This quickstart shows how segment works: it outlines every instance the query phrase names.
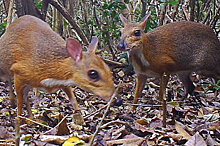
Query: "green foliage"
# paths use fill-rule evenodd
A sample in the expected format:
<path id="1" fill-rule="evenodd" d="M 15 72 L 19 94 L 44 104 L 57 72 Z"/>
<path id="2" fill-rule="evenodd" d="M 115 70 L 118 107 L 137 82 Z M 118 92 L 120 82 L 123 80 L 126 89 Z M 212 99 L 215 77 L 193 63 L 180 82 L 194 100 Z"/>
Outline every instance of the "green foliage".
<path id="1" fill-rule="evenodd" d="M 179 4 L 179 2 L 174 0 L 170 0 L 170 1 L 165 2 L 166 4 L 177 5 Z"/>
<path id="2" fill-rule="evenodd" d="M 26 143 L 30 142 L 31 138 L 27 136 L 24 138 L 24 139 Z"/>
<path id="3" fill-rule="evenodd" d="M 105 42 L 102 42 L 106 45 L 109 40 L 114 38 L 115 39 L 119 39 L 120 35 L 120 25 L 118 25 L 120 21 L 119 15 L 122 11 L 122 10 L 126 9 L 126 6 L 122 3 L 119 1 L 111 1 L 113 2 L 108 1 L 104 1 L 100 8 L 96 10 L 97 12 L 99 22 L 101 25 L 101 31 L 100 29 L 95 31 L 95 35 L 99 35 L 102 39 Z M 93 28 L 98 28 L 97 23 L 94 16 L 93 18 L 88 21 L 88 25 L 95 27 Z"/>
<path id="4" fill-rule="evenodd" d="M 36 6 L 38 9 L 42 9 L 43 1 L 43 0 L 42 1 L 36 0 L 34 0 L 34 2 Z"/>
<path id="5" fill-rule="evenodd" d="M 220 90 L 220 80 L 218 80 L 217 84 L 213 86 L 213 89 L 216 90 Z"/>
<path id="6" fill-rule="evenodd" d="M 203 87 L 203 90 L 207 91 L 205 90 L 211 90 L 215 91 L 220 90 L 220 80 L 218 80 L 217 84 L 203 83 L 201 86 L 202 89 Z"/>
<path id="7" fill-rule="evenodd" d="M 1 37 L 4 33 L 7 25 L 7 22 L 3 22 L 5 23 L 0 24 L 0 35 Z"/>
<path id="8" fill-rule="evenodd" d="M 156 14 L 156 11 L 154 10 L 152 10 L 151 15 L 151 19 L 147 22 L 146 27 L 146 32 L 148 32 L 152 30 L 157 27 L 159 22 L 158 23 L 159 18 Z"/>

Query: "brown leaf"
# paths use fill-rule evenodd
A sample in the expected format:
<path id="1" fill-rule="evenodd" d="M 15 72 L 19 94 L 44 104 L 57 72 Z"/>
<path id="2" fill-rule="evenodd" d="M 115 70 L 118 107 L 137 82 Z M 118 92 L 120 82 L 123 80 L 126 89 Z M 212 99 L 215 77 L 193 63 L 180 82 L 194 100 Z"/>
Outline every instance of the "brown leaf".
<path id="1" fill-rule="evenodd" d="M 190 138 L 185 144 L 185 146 L 207 146 L 207 145 L 203 138 L 199 133 L 198 131 L 197 133 Z"/>
<path id="2" fill-rule="evenodd" d="M 187 133 L 181 125 L 182 124 L 176 121 L 175 123 L 175 127 L 178 133 L 182 135 L 186 140 L 187 138 L 187 140 L 191 138 L 191 137 L 188 133 L 188 131 Z"/>
<path id="3" fill-rule="evenodd" d="M 63 123 L 60 123 L 59 127 L 58 125 L 58 130 L 57 134 L 60 135 L 69 135 L 70 133 L 70 131 L 67 126 L 67 119 L 65 119 L 61 122 Z M 63 119 L 63 115 L 59 114 L 59 121 L 61 121 Z"/>
<path id="4" fill-rule="evenodd" d="M 119 145 L 134 146 L 139 146 L 142 142 L 143 144 L 143 142 L 145 139 L 139 137 L 137 138 L 122 139 L 116 140 L 107 141 L 107 144 L 108 146 Z"/>
<path id="5" fill-rule="evenodd" d="M 149 122 L 144 118 L 136 120 L 136 122 L 142 125 L 144 125 L 148 126 Z"/>
<path id="6" fill-rule="evenodd" d="M 172 138 L 177 141 L 180 141 L 183 137 L 181 134 L 169 133 L 168 132 L 168 136 Z"/>
<path id="7" fill-rule="evenodd" d="M 143 132 L 145 132 L 149 130 L 150 129 L 136 122 L 134 123 L 135 125 L 135 129 L 139 130 Z"/>
<path id="8" fill-rule="evenodd" d="M 220 145 L 220 143 L 216 142 L 210 135 L 209 133 L 206 140 L 207 145 L 211 146 L 215 146 Z"/>
<path id="9" fill-rule="evenodd" d="M 6 139 L 14 137 L 11 135 L 13 134 L 10 134 L 6 128 L 2 126 L 0 126 L 0 139 Z"/>

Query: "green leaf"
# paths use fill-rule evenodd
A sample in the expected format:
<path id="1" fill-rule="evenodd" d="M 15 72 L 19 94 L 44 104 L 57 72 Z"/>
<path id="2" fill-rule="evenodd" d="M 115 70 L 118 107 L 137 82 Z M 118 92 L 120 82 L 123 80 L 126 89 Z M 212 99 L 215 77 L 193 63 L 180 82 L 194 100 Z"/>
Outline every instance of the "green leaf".
<path id="1" fill-rule="evenodd" d="M 1 26 L 6 27 L 7 26 L 7 22 L 5 22 L 1 24 Z"/>
<path id="2" fill-rule="evenodd" d="M 217 82 L 217 86 L 218 84 L 220 87 L 220 80 L 218 80 Z"/>
<path id="3" fill-rule="evenodd" d="M 31 138 L 26 136 L 24 139 L 26 143 L 30 141 L 31 139 Z"/>
<path id="4" fill-rule="evenodd" d="M 167 104 L 179 106 L 179 103 L 177 102 L 167 102 Z"/>
<path id="5" fill-rule="evenodd" d="M 179 4 L 179 2 L 174 0 L 170 0 L 170 1 L 165 2 L 166 4 L 177 5 Z"/>

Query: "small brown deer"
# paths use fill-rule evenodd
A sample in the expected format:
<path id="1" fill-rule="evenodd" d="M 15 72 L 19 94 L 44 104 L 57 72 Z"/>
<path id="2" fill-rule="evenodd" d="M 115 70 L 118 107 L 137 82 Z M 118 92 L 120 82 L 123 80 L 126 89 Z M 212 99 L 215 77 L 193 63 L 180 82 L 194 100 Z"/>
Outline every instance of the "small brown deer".
<path id="1" fill-rule="evenodd" d="M 100 57 L 95 54 L 95 51 L 97 47 L 98 41 L 97 37 L 93 37 L 87 52 L 82 52 L 82 46 L 76 39 L 70 38 L 65 41 L 56 33 L 52 30 L 48 24 L 37 18 L 32 16 L 26 15 L 15 20 L 9 27 L 0 40 L 0 78 L 9 82 L 10 88 L 10 96 L 14 97 L 11 81 L 14 79 L 16 92 L 17 94 L 18 116 L 22 114 L 23 97 L 26 97 L 30 87 L 42 88 L 52 93 L 58 89 L 62 89 L 68 96 L 76 111 L 80 111 L 76 98 L 72 91 L 72 86 L 78 86 L 85 90 L 90 91 L 98 95 L 107 100 L 108 100 L 115 90 L 112 73 L 109 68 Z M 29 108 L 29 113 L 31 116 L 31 112 Z"/>
<path id="2" fill-rule="evenodd" d="M 186 21 L 170 23 L 159 27 L 148 33 L 145 33 L 145 29 L 147 21 L 150 15 L 145 16 L 139 23 L 132 23 L 127 20 L 123 15 L 119 15 L 125 27 L 122 30 L 121 41 L 118 45 L 117 48 L 121 50 L 129 51 L 129 57 L 134 67 L 135 71 L 137 75 L 137 83 L 135 96 L 134 103 L 137 103 L 138 97 L 140 97 L 146 81 L 146 77 L 156 77 L 161 78 L 164 72 L 167 76 L 164 81 L 164 87 L 165 89 L 167 84 L 170 74 L 177 74 L 184 85 L 186 94 L 188 93 L 192 94 L 195 88 L 190 78 L 191 73 L 194 72 L 208 77 L 212 77 L 216 79 L 220 79 L 220 42 L 211 28 L 205 25 L 199 23 Z M 160 88 L 160 92 L 161 94 L 164 89 Z M 133 108 L 135 109 L 135 105 Z"/>

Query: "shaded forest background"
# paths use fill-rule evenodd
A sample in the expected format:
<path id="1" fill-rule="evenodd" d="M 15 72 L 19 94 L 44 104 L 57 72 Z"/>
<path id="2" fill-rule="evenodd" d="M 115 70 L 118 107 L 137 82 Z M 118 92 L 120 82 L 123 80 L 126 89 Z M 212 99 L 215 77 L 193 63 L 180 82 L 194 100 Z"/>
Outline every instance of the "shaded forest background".
<path id="1" fill-rule="evenodd" d="M 176 21 L 195 21 L 211 26 L 219 37 L 220 27 L 220 23 L 219 19 L 220 15 L 220 0 L 109 0 L 105 1 L 99 0 L 26 0 L 0 0 L 0 35 L 2 35 L 9 24 L 17 17 L 27 14 L 36 16 L 50 24 L 54 31 L 58 32 L 63 38 L 72 37 L 76 38 L 86 45 L 93 35 L 98 36 L 100 41 L 99 44 L 103 51 L 112 57 L 113 60 L 118 60 L 116 46 L 119 41 L 121 24 L 119 17 L 120 14 L 122 14 L 132 21 L 138 21 L 151 11 L 151 18 L 147 25 L 146 30 L 147 32 L 159 26 Z"/>

